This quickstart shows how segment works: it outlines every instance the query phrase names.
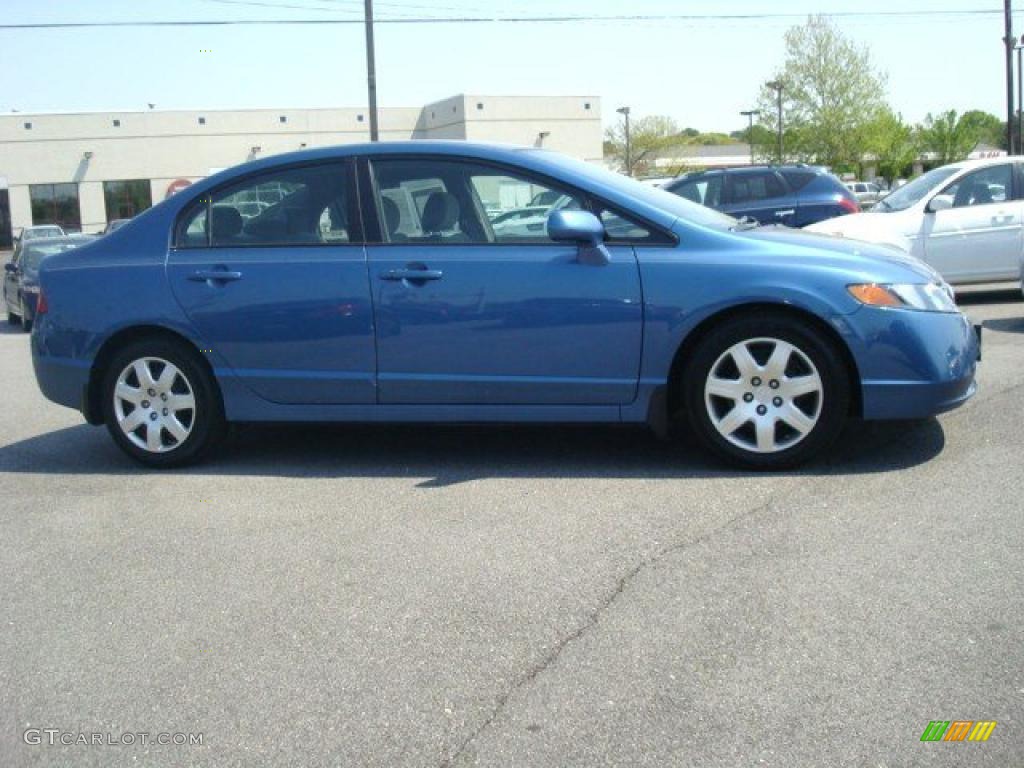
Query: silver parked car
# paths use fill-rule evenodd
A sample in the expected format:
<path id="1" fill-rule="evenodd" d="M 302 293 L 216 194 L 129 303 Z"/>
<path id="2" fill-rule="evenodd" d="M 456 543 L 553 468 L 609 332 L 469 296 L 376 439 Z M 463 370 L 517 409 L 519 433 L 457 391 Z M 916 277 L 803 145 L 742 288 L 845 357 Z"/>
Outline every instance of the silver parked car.
<path id="1" fill-rule="evenodd" d="M 847 188 L 854 194 L 862 210 L 871 210 L 883 195 L 882 189 L 874 182 L 852 181 L 846 183 Z"/>

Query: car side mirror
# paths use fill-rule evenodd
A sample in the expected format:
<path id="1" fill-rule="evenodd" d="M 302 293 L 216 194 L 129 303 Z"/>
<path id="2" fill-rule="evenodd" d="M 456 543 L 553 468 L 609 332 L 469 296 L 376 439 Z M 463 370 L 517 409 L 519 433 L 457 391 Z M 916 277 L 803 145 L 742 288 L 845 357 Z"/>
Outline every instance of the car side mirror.
<path id="1" fill-rule="evenodd" d="M 929 201 L 927 208 L 927 212 L 934 213 L 939 211 L 951 209 L 953 207 L 953 203 L 948 195 L 937 195 Z"/>
<path id="2" fill-rule="evenodd" d="M 4 267 L 6 272 L 11 273 L 16 273 L 18 269 L 16 264 L 12 262 L 7 262 Z"/>
<path id="3" fill-rule="evenodd" d="M 579 246 L 578 261 L 583 264 L 602 266 L 609 264 L 611 260 L 610 254 L 604 244 L 605 229 L 601 221 L 592 213 L 579 210 L 556 210 L 549 214 L 547 221 L 548 237 L 557 242 L 574 242 Z"/>

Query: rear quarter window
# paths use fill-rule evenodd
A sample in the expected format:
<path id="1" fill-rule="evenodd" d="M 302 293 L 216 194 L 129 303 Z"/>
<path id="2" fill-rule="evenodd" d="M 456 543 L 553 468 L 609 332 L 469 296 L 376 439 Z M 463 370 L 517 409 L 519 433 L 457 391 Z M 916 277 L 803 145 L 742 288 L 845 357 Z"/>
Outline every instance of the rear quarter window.
<path id="1" fill-rule="evenodd" d="M 790 187 L 794 192 L 799 191 L 808 185 L 818 176 L 815 172 L 801 169 L 786 169 L 781 171 L 782 175 Z"/>

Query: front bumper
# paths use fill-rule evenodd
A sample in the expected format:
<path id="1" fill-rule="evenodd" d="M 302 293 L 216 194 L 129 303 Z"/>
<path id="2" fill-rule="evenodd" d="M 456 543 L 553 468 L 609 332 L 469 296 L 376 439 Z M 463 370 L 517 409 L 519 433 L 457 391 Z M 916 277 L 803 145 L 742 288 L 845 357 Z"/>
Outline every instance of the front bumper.
<path id="1" fill-rule="evenodd" d="M 844 319 L 845 331 L 861 377 L 863 415 L 866 420 L 923 418 L 956 408 L 968 400 L 976 391 L 975 375 L 981 347 L 981 333 L 961 313 L 938 313 L 864 307 Z"/>

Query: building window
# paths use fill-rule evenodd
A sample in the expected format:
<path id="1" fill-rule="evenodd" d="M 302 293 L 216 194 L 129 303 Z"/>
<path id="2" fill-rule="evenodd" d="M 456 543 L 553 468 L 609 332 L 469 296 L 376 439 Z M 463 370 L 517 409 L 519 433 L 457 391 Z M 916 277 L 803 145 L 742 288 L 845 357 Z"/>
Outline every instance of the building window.
<path id="1" fill-rule="evenodd" d="M 200 116 L 199 118 L 198 116 L 198 124 L 201 125 L 205 125 L 206 123 L 206 119 L 204 116 Z"/>
<path id="2" fill-rule="evenodd" d="M 477 110 L 482 110 L 484 109 L 484 105 L 482 102 L 478 102 L 476 105 Z"/>
<path id="3" fill-rule="evenodd" d="M 279 117 L 279 122 L 282 123 L 286 123 L 287 121 L 287 117 L 283 115 Z"/>
<path id="4" fill-rule="evenodd" d="M 129 219 L 152 206 L 151 187 L 149 180 L 127 180 L 125 181 L 108 181 L 103 183 L 106 218 L 108 222 L 118 219 Z"/>
<path id="5" fill-rule="evenodd" d="M 25 130 L 31 130 L 33 126 L 31 122 L 25 122 L 24 125 Z"/>
<path id="6" fill-rule="evenodd" d="M 115 119 L 112 121 L 113 127 L 119 127 L 121 126 L 121 122 L 119 119 Z"/>
<path id="7" fill-rule="evenodd" d="M 363 122 L 364 120 L 364 115 L 360 114 L 358 115 L 357 116 L 357 121 L 359 122 Z"/>
<path id="8" fill-rule="evenodd" d="M 33 225 L 55 224 L 69 231 L 77 231 L 81 229 L 81 220 L 78 185 L 74 183 L 51 184 L 29 185 Z"/>
<path id="9" fill-rule="evenodd" d="M 585 102 L 584 107 L 585 110 L 590 110 L 591 108 L 591 103 L 589 102 Z"/>

